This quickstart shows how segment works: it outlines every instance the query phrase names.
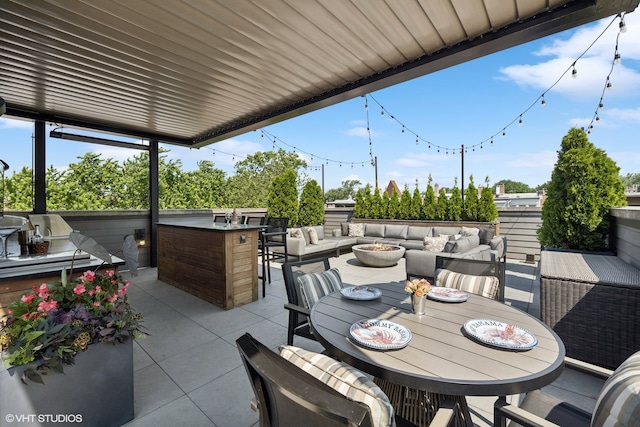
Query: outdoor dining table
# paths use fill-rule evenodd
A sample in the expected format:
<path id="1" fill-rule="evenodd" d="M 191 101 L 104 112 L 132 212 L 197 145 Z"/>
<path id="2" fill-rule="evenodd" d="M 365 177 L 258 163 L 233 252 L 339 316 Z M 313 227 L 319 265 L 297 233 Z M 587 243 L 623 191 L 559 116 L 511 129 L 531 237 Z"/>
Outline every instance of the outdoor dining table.
<path id="1" fill-rule="evenodd" d="M 565 348 L 560 338 L 546 325 L 534 317 L 507 304 L 472 294 L 466 302 L 452 303 L 427 300 L 425 315 L 412 314 L 410 296 L 404 292 L 404 282 L 367 285 L 381 290 L 381 296 L 372 300 L 355 300 L 346 298 L 338 291 L 323 297 L 311 310 L 310 323 L 315 336 L 331 355 L 373 376 L 385 385 L 394 384 L 408 389 L 427 392 L 433 401 L 429 403 L 437 408 L 442 397 L 451 396 L 458 402 L 459 424 L 472 425 L 465 396 L 503 396 L 527 392 L 543 387 L 559 377 L 564 365 Z M 472 319 L 489 319 L 516 325 L 537 337 L 537 344 L 529 350 L 519 351 L 491 346 L 470 337 L 464 330 L 464 323 Z M 391 350 L 377 350 L 360 345 L 350 334 L 351 325 L 364 319 L 389 320 L 410 329 L 412 338 L 405 348 Z"/>

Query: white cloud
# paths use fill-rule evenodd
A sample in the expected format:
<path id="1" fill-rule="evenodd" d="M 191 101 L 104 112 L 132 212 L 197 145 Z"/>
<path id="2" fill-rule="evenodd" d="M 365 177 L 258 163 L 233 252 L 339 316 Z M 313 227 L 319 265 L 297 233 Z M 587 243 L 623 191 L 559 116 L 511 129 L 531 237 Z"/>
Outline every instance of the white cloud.
<path id="1" fill-rule="evenodd" d="M 521 86 L 534 88 L 543 91 L 548 89 L 562 76 L 559 82 L 553 87 L 552 91 L 574 98 L 592 98 L 601 94 L 612 64 L 618 31 L 618 20 L 614 23 L 582 57 L 576 60 L 611 22 L 611 17 L 592 25 L 584 27 L 576 31 L 567 39 L 556 38 L 532 54 L 539 57 L 546 57 L 550 59 L 534 64 L 522 64 L 508 66 L 500 69 L 501 78 L 512 81 Z M 640 60 L 640 44 L 630 42 L 640 37 L 640 16 L 628 15 L 625 19 L 628 31 L 620 35 L 618 48 L 622 58 L 622 63 L 615 66 L 611 78 L 613 86 L 609 96 L 635 96 L 640 89 L 640 74 L 624 65 L 626 61 Z M 571 70 L 574 60 L 578 78 L 571 78 Z"/>
<path id="2" fill-rule="evenodd" d="M 22 129 L 33 130 L 34 126 L 33 122 L 29 120 L 19 120 L 7 118 L 0 118 L 0 129 Z"/>
<path id="3" fill-rule="evenodd" d="M 622 109 L 616 108 L 608 109 L 604 109 L 601 115 L 609 119 L 614 120 L 618 122 L 627 122 L 633 124 L 640 124 L 640 107 L 633 109 Z"/>
<path id="4" fill-rule="evenodd" d="M 367 131 L 367 127 L 355 127 L 346 131 L 346 134 L 350 136 L 354 136 L 368 138 L 369 134 L 373 137 L 379 136 L 378 132 L 372 131 Z"/>

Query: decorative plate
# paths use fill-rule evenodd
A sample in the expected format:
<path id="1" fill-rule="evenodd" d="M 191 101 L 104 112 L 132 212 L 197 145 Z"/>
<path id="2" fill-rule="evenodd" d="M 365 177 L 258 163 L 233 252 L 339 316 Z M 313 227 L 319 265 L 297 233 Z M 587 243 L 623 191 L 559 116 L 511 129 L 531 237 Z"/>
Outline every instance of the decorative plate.
<path id="1" fill-rule="evenodd" d="M 529 332 L 515 325 L 494 320 L 482 319 L 473 319 L 465 322 L 464 327 L 465 332 L 471 337 L 483 343 L 496 347 L 514 350 L 529 350 L 537 345 L 537 338 Z"/>
<path id="2" fill-rule="evenodd" d="M 411 340 L 412 334 L 406 327 L 391 321 L 378 319 L 364 319 L 353 324 L 350 329 L 350 333 L 352 337 L 357 343 L 370 348 L 382 350 L 405 348 Z"/>
<path id="3" fill-rule="evenodd" d="M 431 299 L 440 301 L 449 302 L 463 302 L 469 299 L 469 295 L 467 292 L 453 288 L 443 287 L 438 287 L 432 286 L 430 291 L 427 293 L 427 297 Z"/>
<path id="4" fill-rule="evenodd" d="M 377 298 L 381 296 L 382 292 L 378 289 L 374 287 L 366 286 L 348 286 L 341 289 L 340 292 L 343 296 L 349 299 L 358 300 L 372 300 Z"/>

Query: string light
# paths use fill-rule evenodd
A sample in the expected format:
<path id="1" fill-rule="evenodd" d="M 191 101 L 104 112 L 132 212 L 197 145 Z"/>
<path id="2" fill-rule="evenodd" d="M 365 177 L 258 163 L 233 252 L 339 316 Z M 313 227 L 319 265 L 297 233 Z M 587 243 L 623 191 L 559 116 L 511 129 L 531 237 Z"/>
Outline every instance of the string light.
<path id="1" fill-rule="evenodd" d="M 614 64 L 618 65 L 619 64 L 621 63 L 621 57 L 619 53 L 617 51 L 614 55 Z"/>
<path id="2" fill-rule="evenodd" d="M 522 126 L 523 122 L 522 120 L 522 116 L 521 114 L 519 120 L 518 125 L 521 126 Z"/>
<path id="3" fill-rule="evenodd" d="M 625 33 L 627 31 L 626 24 L 624 21 L 624 16 L 622 16 L 621 21 L 619 24 L 619 32 L 621 33 Z"/>
<path id="4" fill-rule="evenodd" d="M 541 103 L 541 107 L 543 108 L 546 107 L 546 102 L 544 98 L 544 94 L 540 97 L 542 97 Z"/>
<path id="5" fill-rule="evenodd" d="M 575 63 L 574 61 L 572 72 L 572 78 L 577 78 L 577 69 L 575 67 Z"/>

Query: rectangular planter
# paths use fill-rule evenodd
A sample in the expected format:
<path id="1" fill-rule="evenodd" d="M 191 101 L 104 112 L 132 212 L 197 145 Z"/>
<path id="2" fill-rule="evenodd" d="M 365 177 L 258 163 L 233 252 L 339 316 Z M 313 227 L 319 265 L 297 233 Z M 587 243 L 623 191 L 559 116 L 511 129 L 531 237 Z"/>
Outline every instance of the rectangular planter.
<path id="1" fill-rule="evenodd" d="M 28 381 L 28 386 L 19 380 L 25 367 L 19 366 L 0 371 L 0 425 L 44 426 L 81 425 L 100 427 L 115 427 L 120 426 L 133 419 L 134 413 L 133 378 L 133 340 L 129 339 L 125 343 L 109 344 L 95 344 L 88 347 L 86 351 L 76 355 L 74 365 L 64 365 L 64 374 L 52 373 L 43 377 L 45 385 Z"/>

